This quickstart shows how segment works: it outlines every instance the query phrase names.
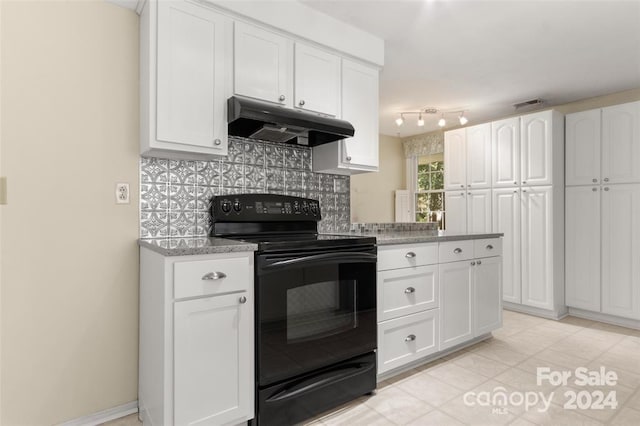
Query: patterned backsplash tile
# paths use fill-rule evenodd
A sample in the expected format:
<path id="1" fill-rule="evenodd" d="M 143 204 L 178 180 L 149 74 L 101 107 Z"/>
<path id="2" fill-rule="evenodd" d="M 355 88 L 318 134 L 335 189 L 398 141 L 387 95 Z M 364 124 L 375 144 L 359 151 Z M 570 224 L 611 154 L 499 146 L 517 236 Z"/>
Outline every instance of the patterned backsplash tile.
<path id="1" fill-rule="evenodd" d="M 299 196 L 319 200 L 323 217 L 319 225 L 320 232 L 348 232 L 350 224 L 350 180 L 348 176 L 312 173 L 312 149 L 307 147 L 285 145 L 233 137 L 229 139 L 228 157 L 219 160 L 204 161 L 172 160 L 141 156 L 140 163 L 140 238 L 201 237 L 208 235 L 208 204 L 211 196 L 241 193 L 273 193 Z"/>

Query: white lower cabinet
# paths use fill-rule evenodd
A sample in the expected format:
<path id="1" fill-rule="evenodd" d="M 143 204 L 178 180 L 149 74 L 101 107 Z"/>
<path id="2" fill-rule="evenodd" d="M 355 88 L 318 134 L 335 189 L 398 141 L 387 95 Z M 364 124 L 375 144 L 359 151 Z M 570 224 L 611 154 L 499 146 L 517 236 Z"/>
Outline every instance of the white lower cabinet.
<path id="1" fill-rule="evenodd" d="M 501 243 L 500 239 L 474 240 L 474 255 L 472 259 L 439 264 L 440 293 L 440 351 L 460 344 L 471 339 L 488 333 L 500 327 L 502 323 L 502 274 Z"/>
<path id="2" fill-rule="evenodd" d="M 422 244 L 381 245 L 378 249 L 378 301 L 378 375 L 383 374 L 429 357 L 433 358 L 440 351 L 465 343 L 500 327 L 502 323 L 502 238 L 461 240 Z"/>
<path id="3" fill-rule="evenodd" d="M 141 252 L 139 401 L 140 417 L 145 425 L 231 425 L 245 423 L 254 416 L 254 311 L 253 288 L 253 253 L 231 253 L 189 256 L 164 256 L 142 247 Z"/>

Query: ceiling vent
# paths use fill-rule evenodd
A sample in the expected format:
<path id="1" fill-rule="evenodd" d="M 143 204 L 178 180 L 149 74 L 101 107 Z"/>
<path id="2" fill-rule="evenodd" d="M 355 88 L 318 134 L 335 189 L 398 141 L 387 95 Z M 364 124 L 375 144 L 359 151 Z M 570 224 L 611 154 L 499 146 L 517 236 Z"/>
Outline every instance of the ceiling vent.
<path id="1" fill-rule="evenodd" d="M 544 103 L 544 101 L 538 98 L 521 102 L 514 104 L 513 105 L 513 106 L 516 110 L 519 109 L 532 106 L 540 105 Z"/>

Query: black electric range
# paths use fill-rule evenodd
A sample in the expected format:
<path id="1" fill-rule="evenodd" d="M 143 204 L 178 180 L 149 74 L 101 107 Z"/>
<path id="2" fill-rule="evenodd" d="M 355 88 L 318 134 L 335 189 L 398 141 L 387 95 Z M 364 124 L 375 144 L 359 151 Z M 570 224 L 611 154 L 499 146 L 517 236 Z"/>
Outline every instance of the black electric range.
<path id="1" fill-rule="evenodd" d="M 376 310 L 376 272 L 377 250 L 375 238 L 348 235 L 318 234 L 317 225 L 322 217 L 319 201 L 311 199 L 273 194 L 240 194 L 214 197 L 210 202 L 211 236 L 221 237 L 256 243 L 254 283 L 255 305 L 256 414 L 253 425 L 281 425 L 296 424 L 376 389 L 376 349 L 377 345 Z"/>

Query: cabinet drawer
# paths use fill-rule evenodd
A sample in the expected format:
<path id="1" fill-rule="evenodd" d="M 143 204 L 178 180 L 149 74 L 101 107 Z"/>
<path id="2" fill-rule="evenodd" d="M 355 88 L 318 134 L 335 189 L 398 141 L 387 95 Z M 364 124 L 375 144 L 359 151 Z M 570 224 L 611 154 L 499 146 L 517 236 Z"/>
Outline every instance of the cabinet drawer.
<path id="1" fill-rule="evenodd" d="M 174 263 L 174 299 L 208 295 L 219 293 L 239 291 L 244 290 L 251 285 L 253 278 L 252 258 L 246 257 L 234 257 L 222 259 L 196 261 L 178 262 Z"/>
<path id="2" fill-rule="evenodd" d="M 435 264 L 438 262 L 438 254 L 437 243 L 427 243 L 423 244 L 408 244 L 404 245 L 378 246 L 378 256 L 377 263 L 379 271 L 384 270 Z"/>
<path id="3" fill-rule="evenodd" d="M 487 257 L 500 256 L 502 253 L 502 242 L 501 238 L 492 238 L 490 239 L 484 239 L 474 240 L 474 257 L 479 258 L 483 257 Z"/>
<path id="4" fill-rule="evenodd" d="M 455 241 L 443 242 L 439 244 L 439 259 L 440 263 L 444 263 L 457 261 L 471 259 L 474 257 L 474 244 L 473 240 L 463 240 L 459 241 Z"/>
<path id="5" fill-rule="evenodd" d="M 385 372 L 421 358 L 438 351 L 438 309 L 418 313 L 384 322 L 378 325 L 378 374 Z"/>
<path id="6" fill-rule="evenodd" d="M 396 269 L 378 272 L 378 320 L 382 321 L 438 307 L 438 269 L 437 265 L 411 268 Z"/>

